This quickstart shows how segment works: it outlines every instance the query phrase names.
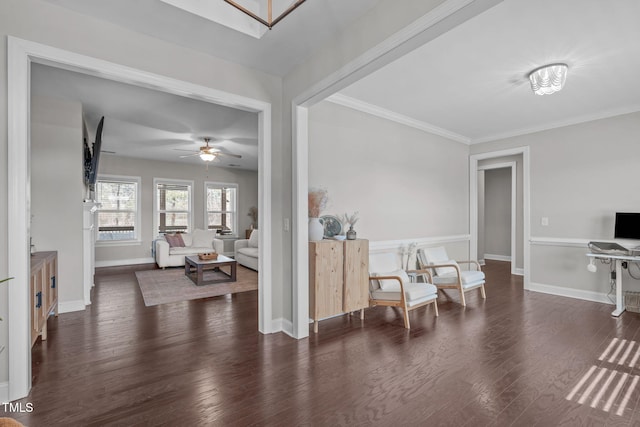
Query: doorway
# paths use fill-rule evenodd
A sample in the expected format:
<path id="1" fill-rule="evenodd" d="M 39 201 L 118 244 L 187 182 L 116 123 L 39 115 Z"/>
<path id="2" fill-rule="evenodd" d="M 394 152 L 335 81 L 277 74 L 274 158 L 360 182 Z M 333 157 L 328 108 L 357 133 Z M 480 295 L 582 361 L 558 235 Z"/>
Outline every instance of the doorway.
<path id="1" fill-rule="evenodd" d="M 30 78 L 31 63 L 38 63 L 187 97 L 258 113 L 258 208 L 261 213 L 258 226 L 261 242 L 271 242 L 271 105 L 265 102 L 159 75 L 13 37 L 8 37 L 8 199 L 10 203 L 8 211 L 8 271 L 18 282 L 29 283 L 30 187 Z M 14 400 L 27 396 L 31 387 L 31 359 L 29 287 L 11 286 L 8 291 L 9 308 L 8 315 L 10 330 L 8 343 L 9 365 L 8 400 Z M 261 333 L 273 332 L 272 317 L 272 272 L 271 251 L 261 244 L 259 260 L 258 327 Z"/>
<path id="2" fill-rule="evenodd" d="M 470 197 L 469 202 L 470 210 L 469 214 L 470 222 L 470 259 L 478 259 L 479 235 L 479 178 L 481 167 L 492 165 L 498 168 L 512 167 L 511 162 L 519 163 L 522 170 L 520 179 L 517 171 L 519 167 L 516 163 L 516 176 L 511 178 L 512 186 L 515 182 L 515 198 L 516 202 L 520 199 L 521 213 L 518 204 L 516 204 L 516 214 L 512 216 L 512 224 L 511 240 L 515 235 L 515 244 L 512 243 L 511 257 L 516 260 L 512 264 L 512 274 L 523 275 L 524 288 L 529 290 L 530 282 L 530 163 L 529 146 L 515 148 L 470 155 L 469 174 L 470 182 L 469 193 Z M 520 257 L 522 268 L 517 264 Z M 516 231 L 512 231 L 515 223 Z M 514 191 L 512 187 L 512 195 Z"/>
<path id="3" fill-rule="evenodd" d="M 478 167 L 478 258 L 481 262 L 486 259 L 502 261 L 509 261 L 511 265 L 511 274 L 516 274 L 517 261 L 516 257 L 517 249 L 516 244 L 517 206 L 517 189 L 516 162 L 505 162 L 499 163 L 482 165 Z"/>

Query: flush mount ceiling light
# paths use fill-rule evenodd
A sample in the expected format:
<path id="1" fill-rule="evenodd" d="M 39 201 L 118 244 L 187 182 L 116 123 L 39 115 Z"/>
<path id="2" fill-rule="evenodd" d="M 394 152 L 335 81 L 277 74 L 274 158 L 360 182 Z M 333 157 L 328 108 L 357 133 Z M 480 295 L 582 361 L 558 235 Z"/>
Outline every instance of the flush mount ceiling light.
<path id="1" fill-rule="evenodd" d="M 267 18 L 266 20 L 262 18 L 255 13 L 243 6 L 232 0 L 223 0 L 227 3 L 231 5 L 252 18 L 256 20 L 270 29 L 303 3 L 307 0 L 297 0 L 292 4 L 283 12 L 274 19 L 273 16 L 273 0 L 267 0 Z"/>
<path id="2" fill-rule="evenodd" d="M 537 95 L 550 95 L 561 90 L 567 77 L 567 70 L 570 68 L 565 64 L 550 64 L 536 69 L 529 73 L 529 80 L 531 83 L 531 90 Z"/>

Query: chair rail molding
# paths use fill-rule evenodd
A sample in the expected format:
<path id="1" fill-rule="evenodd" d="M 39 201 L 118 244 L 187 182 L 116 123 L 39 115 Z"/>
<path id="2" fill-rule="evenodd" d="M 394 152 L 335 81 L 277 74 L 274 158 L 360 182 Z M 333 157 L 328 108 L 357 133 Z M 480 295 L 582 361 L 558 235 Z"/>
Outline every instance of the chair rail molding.
<path id="1" fill-rule="evenodd" d="M 447 243 L 464 242 L 470 241 L 470 234 L 464 234 L 460 235 L 437 236 L 409 239 L 378 241 L 370 241 L 369 251 L 372 253 L 386 252 L 399 249 L 403 246 L 407 246 L 415 243 L 419 247 L 438 245 Z"/>

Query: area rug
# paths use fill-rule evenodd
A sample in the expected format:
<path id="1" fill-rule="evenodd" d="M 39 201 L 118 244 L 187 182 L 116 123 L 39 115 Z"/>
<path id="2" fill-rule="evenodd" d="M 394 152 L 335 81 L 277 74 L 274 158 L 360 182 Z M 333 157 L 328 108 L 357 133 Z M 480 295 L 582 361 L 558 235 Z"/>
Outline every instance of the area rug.
<path id="1" fill-rule="evenodd" d="M 228 294 L 250 291 L 258 289 L 258 272 L 237 265 L 237 281 L 197 286 L 184 274 L 184 268 L 170 268 L 162 270 L 136 271 L 136 276 L 146 307 L 175 302 L 213 297 Z"/>

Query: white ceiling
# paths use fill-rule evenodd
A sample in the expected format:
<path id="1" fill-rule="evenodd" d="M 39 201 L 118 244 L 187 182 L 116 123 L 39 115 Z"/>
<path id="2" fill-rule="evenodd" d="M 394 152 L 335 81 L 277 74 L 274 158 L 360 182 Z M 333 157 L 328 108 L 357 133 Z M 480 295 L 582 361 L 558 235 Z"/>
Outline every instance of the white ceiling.
<path id="1" fill-rule="evenodd" d="M 308 0 L 259 39 L 257 39 L 158 0 L 45 0 L 47 1 L 108 22 L 173 43 L 276 75 L 283 76 L 352 22 L 376 6 L 381 0 Z M 253 20 L 226 3 L 225 5 L 242 19 Z M 241 4 L 246 5 L 245 0 L 235 0 Z M 204 0 L 222 2 L 224 0 Z M 259 1 L 266 4 L 266 0 Z"/>
<path id="2" fill-rule="evenodd" d="M 223 152 L 241 155 L 241 158 L 223 156 L 210 164 L 215 167 L 227 167 L 239 169 L 258 170 L 258 118 L 257 114 L 126 84 L 33 63 L 31 94 L 81 102 L 91 142 L 95 140 L 95 130 L 101 116 L 105 116 L 102 149 L 104 153 L 113 152 L 119 156 L 181 162 L 201 165 L 205 163 L 197 156 L 179 158 L 197 152 L 200 146 L 204 145 L 203 137 L 212 137 L 212 145 Z"/>
<path id="3" fill-rule="evenodd" d="M 640 110 L 640 22 L 640 0 L 603 0 L 506 0 L 498 5 L 341 91 L 338 102 L 357 106 L 382 115 L 389 112 L 416 125 L 465 142 L 475 143 Z M 565 88 L 554 95 L 536 96 L 531 90 L 526 74 L 536 67 L 555 62 L 565 62 L 570 66 Z"/>
<path id="4" fill-rule="evenodd" d="M 467 143 L 476 143 L 640 110 L 640 26 L 637 21 L 640 14 L 639 0 L 506 0 L 496 6 L 377 71 L 334 96 L 336 101 Z M 309 0 L 258 40 L 157 0 L 46 0 L 51 2 L 152 36 L 278 75 L 284 75 L 352 21 L 371 11 L 381 0 Z M 178 140 L 190 140 L 207 135 L 236 141 L 222 146 L 257 165 L 257 146 L 250 155 L 248 142 L 257 140 L 257 119 L 255 115 L 186 99 L 175 99 L 171 96 L 125 85 L 132 95 L 127 95 L 111 81 L 99 97 L 93 85 L 106 85 L 86 76 L 80 76 L 88 86 L 77 94 L 91 115 L 107 114 L 105 148 L 143 157 L 143 147 L 164 146 L 172 156 Z M 526 75 L 536 67 L 553 62 L 566 62 L 570 68 L 565 89 L 553 95 L 535 96 L 530 88 Z M 52 84 L 42 84 L 53 95 L 63 90 L 62 76 Z M 110 127 L 120 121 L 122 128 Z M 110 97 L 118 89 L 120 97 Z M 149 134 L 140 133 L 146 127 Z"/>

